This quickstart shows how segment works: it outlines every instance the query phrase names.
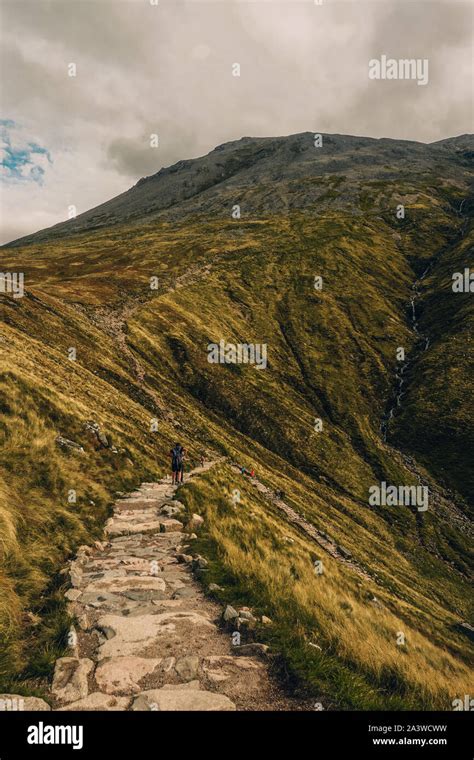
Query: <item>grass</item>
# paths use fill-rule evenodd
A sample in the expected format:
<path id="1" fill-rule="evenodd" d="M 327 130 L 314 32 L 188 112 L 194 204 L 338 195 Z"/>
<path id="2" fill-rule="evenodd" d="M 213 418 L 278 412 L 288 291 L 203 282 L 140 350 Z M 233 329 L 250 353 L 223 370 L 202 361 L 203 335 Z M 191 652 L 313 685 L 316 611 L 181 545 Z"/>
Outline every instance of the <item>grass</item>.
<path id="1" fill-rule="evenodd" d="M 361 579 L 288 524 L 267 501 L 258 495 L 250 483 L 224 466 L 181 488 L 180 497 L 190 513 L 198 511 L 205 519 L 203 531 L 193 543 L 193 549 L 210 559 L 210 569 L 201 575 L 205 586 L 215 582 L 225 590 L 217 594 L 223 603 L 251 605 L 255 611 L 272 619 L 273 625 L 259 629 L 259 639 L 269 644 L 283 659 L 288 685 L 308 696 L 321 697 L 326 708 L 355 709 L 448 709 L 456 695 L 467 693 L 470 676 L 469 666 L 448 652 L 454 640 L 450 627 L 453 618 L 430 599 L 429 589 L 421 585 L 414 594 L 408 578 L 404 589 L 406 601 L 380 585 Z M 241 491 L 241 502 L 233 507 L 229 496 L 235 486 Z M 314 572 L 314 559 L 323 560 L 323 573 L 319 575 Z M 390 561 L 403 563 L 403 557 L 392 549 Z M 405 637 L 405 645 L 399 646 L 396 639 L 401 631 Z M 315 650 L 310 644 L 320 645 L 321 651 Z M 371 601 L 376 594 L 377 606 Z"/>

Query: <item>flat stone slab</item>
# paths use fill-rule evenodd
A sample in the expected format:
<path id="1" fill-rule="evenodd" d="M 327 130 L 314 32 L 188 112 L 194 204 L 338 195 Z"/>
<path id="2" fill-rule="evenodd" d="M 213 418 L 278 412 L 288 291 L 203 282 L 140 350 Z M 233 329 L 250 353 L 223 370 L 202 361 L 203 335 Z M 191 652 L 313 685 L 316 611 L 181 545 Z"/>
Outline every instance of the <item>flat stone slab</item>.
<path id="1" fill-rule="evenodd" d="M 164 626 L 166 631 L 174 630 L 182 624 L 189 624 L 195 627 L 199 627 L 215 629 L 215 625 L 207 618 L 197 612 L 177 610 L 151 615 L 136 616 L 133 620 L 126 617 L 113 615 L 107 615 L 100 617 L 95 626 L 99 629 L 108 629 L 114 632 L 115 636 L 124 641 L 140 641 L 161 633 Z"/>
<path id="2" fill-rule="evenodd" d="M 84 699 L 74 702 L 60 708 L 59 711 L 123 711 L 127 709 L 130 704 L 131 699 L 128 697 L 120 697 L 104 694 L 100 692 L 94 692 Z"/>
<path id="3" fill-rule="evenodd" d="M 128 499 L 122 500 L 116 503 L 114 508 L 119 512 L 127 511 L 144 510 L 152 508 L 159 509 L 162 504 L 162 500 L 158 498 L 144 498 L 140 498 Z"/>
<path id="4" fill-rule="evenodd" d="M 239 657 L 224 655 L 215 655 L 203 659 L 202 666 L 202 672 L 207 679 L 211 688 L 226 694 L 229 698 L 238 702 L 242 699 L 247 702 L 258 694 L 266 677 L 266 666 L 261 662 L 248 657 Z"/>
<path id="5" fill-rule="evenodd" d="M 124 566 L 123 568 L 111 570 L 106 570 L 102 572 L 92 572 L 83 574 L 82 585 L 86 585 L 90 582 L 97 580 L 109 580 L 126 576 L 126 571 Z"/>
<path id="6" fill-rule="evenodd" d="M 115 555 L 114 556 L 117 560 L 138 558 L 137 559 L 143 558 L 158 559 L 156 560 L 161 561 L 167 556 L 165 551 L 151 545 L 149 546 L 141 547 L 139 546 L 130 548 L 130 549 L 126 554 L 122 550 Z"/>
<path id="7" fill-rule="evenodd" d="M 218 656 L 210 656 L 204 659 L 202 665 L 203 670 L 212 673 L 216 673 L 230 677 L 234 675 L 241 678 L 243 671 L 265 671 L 265 664 L 248 657 L 238 657 L 222 655 Z"/>
<path id="8" fill-rule="evenodd" d="M 121 522 L 117 521 L 105 528 L 105 532 L 109 537 L 118 536 L 125 536 L 139 534 L 148 534 L 158 532 L 160 532 L 164 523 L 159 520 L 150 520 L 135 524 L 132 522 L 125 521 Z"/>
<path id="9" fill-rule="evenodd" d="M 162 658 L 145 658 L 134 656 L 120 657 L 104 660 L 99 664 L 95 673 L 95 679 L 100 690 L 108 694 L 132 694 L 140 692 L 139 682 L 146 676 L 152 674 L 162 661 Z"/>
<path id="10" fill-rule="evenodd" d="M 55 668 L 51 690 L 55 697 L 62 702 L 71 702 L 80 700 L 86 697 L 88 693 L 88 677 L 94 667 L 94 663 L 88 658 L 79 659 L 72 657 L 63 657 L 56 661 Z"/>
<path id="11" fill-rule="evenodd" d="M 97 629 L 106 631 L 108 638 L 99 648 L 98 659 L 101 660 L 107 657 L 127 656 L 132 655 L 141 656 L 144 650 L 157 644 L 159 638 L 167 634 L 173 634 L 183 626 L 190 626 L 194 629 L 215 629 L 215 625 L 200 613 L 177 610 L 153 615 L 122 616 L 106 615 L 100 618 L 96 625 Z"/>
<path id="12" fill-rule="evenodd" d="M 80 603 L 96 609 L 105 609 L 109 611 L 132 609 L 137 606 L 137 603 L 127 599 L 125 595 L 112 594 L 107 592 L 91 592 L 93 593 L 84 592 Z M 158 593 L 163 594 L 163 592 Z"/>
<path id="13" fill-rule="evenodd" d="M 199 593 L 199 591 L 190 586 L 183 585 L 182 587 L 176 589 L 173 594 L 172 597 L 173 600 L 184 599 L 197 599 L 202 597 L 202 594 Z"/>
<path id="14" fill-rule="evenodd" d="M 123 596 L 130 600 L 138 602 L 148 602 L 161 601 L 166 598 L 163 591 L 159 590 L 149 589 L 142 590 L 134 590 L 123 592 Z"/>
<path id="15" fill-rule="evenodd" d="M 127 591 L 150 590 L 165 592 L 166 586 L 165 581 L 161 578 L 157 576 L 127 576 L 125 577 L 108 580 L 99 580 L 90 583 L 86 590 L 90 593 L 96 593 L 103 591 L 114 593 L 118 593 Z"/>
<path id="16" fill-rule="evenodd" d="M 235 711 L 237 706 L 226 696 L 192 688 L 187 688 L 169 689 L 163 688 L 152 690 L 144 691 L 136 698 L 132 706 L 132 710 L 137 711 L 147 710 L 166 711 Z"/>
<path id="17" fill-rule="evenodd" d="M 155 571 L 154 569 L 160 565 L 160 564 L 157 558 L 148 559 L 128 557 L 130 558 L 121 560 L 121 565 L 127 573 L 134 572 L 141 572 L 153 575 Z"/>

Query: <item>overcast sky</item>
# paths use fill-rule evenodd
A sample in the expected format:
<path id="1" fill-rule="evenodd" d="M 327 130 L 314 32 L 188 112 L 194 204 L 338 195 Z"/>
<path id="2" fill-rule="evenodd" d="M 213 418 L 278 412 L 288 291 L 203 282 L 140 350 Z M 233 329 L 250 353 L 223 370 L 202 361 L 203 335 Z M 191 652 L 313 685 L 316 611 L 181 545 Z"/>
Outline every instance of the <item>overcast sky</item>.
<path id="1" fill-rule="evenodd" d="M 0 0 L 2 23 L 2 87 L 0 92 L 2 149 L 1 243 L 67 219 L 69 205 L 76 206 L 78 214 L 120 193 L 145 176 L 180 159 L 200 156 L 222 143 L 245 136 L 273 136 L 308 131 L 400 138 L 428 142 L 472 131 L 472 4 L 450 0 L 441 1 L 383 0 L 322 0 L 321 6 L 312 0 L 261 0 L 250 2 L 223 0 Z M 393 58 L 417 58 L 429 60 L 429 82 L 423 86 L 412 80 L 369 80 L 369 60 L 384 55 Z M 159 147 L 150 147 L 150 134 L 159 134 Z M 234 63 L 240 63 L 240 77 L 232 76 Z M 75 63 L 76 77 L 69 75 Z"/>

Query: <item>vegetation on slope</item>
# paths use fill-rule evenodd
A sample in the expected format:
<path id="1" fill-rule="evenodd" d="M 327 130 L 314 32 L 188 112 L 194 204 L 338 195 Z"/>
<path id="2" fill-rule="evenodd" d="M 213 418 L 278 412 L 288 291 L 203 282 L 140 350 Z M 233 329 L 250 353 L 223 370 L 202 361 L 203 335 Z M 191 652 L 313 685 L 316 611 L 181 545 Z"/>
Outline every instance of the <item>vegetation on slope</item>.
<path id="1" fill-rule="evenodd" d="M 282 654 L 280 669 L 284 672 L 288 687 L 322 699 L 324 709 L 450 709 L 454 695 L 466 693 L 471 675 L 468 662 L 453 631 L 456 615 L 443 604 L 442 593 L 434 594 L 429 578 L 421 578 L 418 587 L 413 588 L 413 569 L 388 529 L 371 534 L 370 520 L 366 528 L 369 540 L 383 546 L 383 557 L 378 558 L 376 549 L 370 563 L 380 574 L 377 581 L 363 577 L 325 552 L 294 526 L 285 523 L 276 507 L 253 487 L 254 483 L 226 466 L 221 466 L 184 486 L 179 495 L 191 514 L 196 512 L 204 516 L 204 525 L 192 547 L 211 560 L 209 570 L 200 572 L 205 588 L 217 583 L 223 591 L 211 591 L 224 602 L 239 606 L 251 604 L 258 614 L 268 616 L 273 622 L 257 631 L 258 640 L 270 644 L 272 650 Z M 311 522 L 322 509 L 306 478 L 303 485 L 291 492 L 291 505 L 300 513 L 304 511 Z M 263 477 L 272 482 L 275 474 L 263 467 Z M 357 542 L 345 536 L 346 543 L 355 551 Z M 231 496 L 237 487 L 241 499 L 234 503 Z M 316 573 L 315 561 L 323 562 Z"/>

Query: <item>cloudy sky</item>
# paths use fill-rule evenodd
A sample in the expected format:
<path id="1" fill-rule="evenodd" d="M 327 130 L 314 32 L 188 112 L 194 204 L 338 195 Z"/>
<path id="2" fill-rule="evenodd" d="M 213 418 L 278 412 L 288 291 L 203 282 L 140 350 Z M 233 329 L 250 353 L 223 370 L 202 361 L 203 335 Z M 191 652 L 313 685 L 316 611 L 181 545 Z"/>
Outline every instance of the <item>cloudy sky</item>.
<path id="1" fill-rule="evenodd" d="M 2 53 L 1 112 L 1 243 L 67 219 L 69 206 L 75 205 L 78 214 L 120 193 L 145 176 L 180 159 L 200 156 L 222 143 L 245 136 L 272 136 L 308 131 L 391 137 L 429 142 L 472 131 L 472 4 L 453 0 L 371 0 L 320 0 L 170 0 L 0 0 Z M 429 59 L 429 82 L 424 86 L 412 80 L 369 80 L 369 60 L 383 57 Z M 150 135 L 158 135 L 158 147 L 151 147 Z M 236 63 L 240 64 L 240 76 L 234 76 Z"/>

